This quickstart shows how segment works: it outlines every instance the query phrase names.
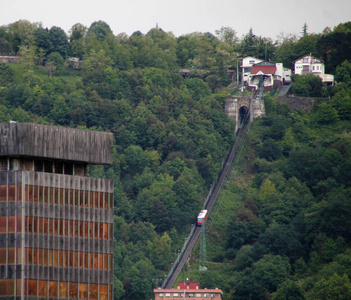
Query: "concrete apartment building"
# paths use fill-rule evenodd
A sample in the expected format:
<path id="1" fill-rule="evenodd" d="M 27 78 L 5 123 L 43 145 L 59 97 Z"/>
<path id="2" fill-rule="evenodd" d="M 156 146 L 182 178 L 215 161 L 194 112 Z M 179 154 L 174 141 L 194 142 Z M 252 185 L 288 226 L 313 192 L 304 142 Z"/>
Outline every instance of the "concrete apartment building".
<path id="1" fill-rule="evenodd" d="M 112 164 L 113 134 L 85 130 L 24 123 L 0 123 L 0 299 L 83 299 L 112 300 L 113 268 L 112 262 L 113 244 L 113 180 L 87 177 L 87 164 Z"/>
<path id="2" fill-rule="evenodd" d="M 154 290 L 155 296 L 155 300 L 179 300 L 183 299 L 192 300 L 218 300 L 222 298 L 223 291 L 217 288 L 213 289 L 209 289 L 205 288 L 200 290 L 200 284 L 197 282 L 179 282 L 176 289 L 163 289 L 159 288 Z"/>

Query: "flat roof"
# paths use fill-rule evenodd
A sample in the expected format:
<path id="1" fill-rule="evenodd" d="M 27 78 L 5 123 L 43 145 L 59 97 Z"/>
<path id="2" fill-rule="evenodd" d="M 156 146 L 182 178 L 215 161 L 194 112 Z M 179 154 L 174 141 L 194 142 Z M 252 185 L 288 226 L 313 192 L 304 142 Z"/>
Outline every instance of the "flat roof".
<path id="1" fill-rule="evenodd" d="M 17 123 L 0 123 L 0 157 L 29 157 L 47 159 L 54 159 L 81 162 L 85 162 L 91 164 L 111 164 L 113 161 L 112 153 L 113 147 L 113 134 L 109 133 L 54 126 L 29 123 Z"/>

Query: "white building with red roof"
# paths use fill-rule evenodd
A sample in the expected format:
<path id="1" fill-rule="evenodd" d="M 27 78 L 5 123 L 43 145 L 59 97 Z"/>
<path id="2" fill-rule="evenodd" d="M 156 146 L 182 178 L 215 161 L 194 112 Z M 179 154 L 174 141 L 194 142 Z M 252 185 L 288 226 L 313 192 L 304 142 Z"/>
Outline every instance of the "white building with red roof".
<path id="1" fill-rule="evenodd" d="M 222 299 L 223 291 L 217 288 L 213 289 L 209 289 L 205 288 L 200 290 L 200 284 L 197 282 L 179 282 L 176 289 L 162 289 L 160 288 L 154 289 L 155 296 L 155 300 L 173 300 L 177 299 L 198 300 L 218 300 Z"/>
<path id="2" fill-rule="evenodd" d="M 257 90 L 259 86 L 261 81 L 263 81 L 264 91 L 269 91 L 276 88 L 280 86 L 284 83 L 290 82 L 291 69 L 283 68 L 283 63 L 276 63 L 276 64 L 269 62 L 264 61 L 253 65 L 252 69 L 248 78 L 248 88 L 250 91 Z"/>
<path id="3" fill-rule="evenodd" d="M 242 80 L 245 86 L 247 86 L 249 76 L 254 65 L 258 63 L 263 62 L 263 60 L 251 56 L 247 56 L 242 59 L 242 67 L 241 65 L 242 71 Z"/>

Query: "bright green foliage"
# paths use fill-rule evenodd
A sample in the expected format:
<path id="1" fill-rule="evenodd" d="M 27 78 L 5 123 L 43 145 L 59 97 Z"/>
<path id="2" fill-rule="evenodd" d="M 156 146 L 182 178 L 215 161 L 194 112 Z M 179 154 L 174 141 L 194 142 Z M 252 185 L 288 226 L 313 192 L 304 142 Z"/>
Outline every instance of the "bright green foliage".
<path id="1" fill-rule="evenodd" d="M 311 294 L 307 299 L 329 300 L 340 299 L 351 299 L 351 284 L 349 279 L 347 275 L 340 276 L 335 273 L 331 278 L 327 280 L 323 278 L 318 282 L 316 284 Z"/>
<path id="2" fill-rule="evenodd" d="M 292 90 L 293 88 L 293 93 L 299 96 L 310 97 L 319 97 L 323 96 L 323 84 L 321 79 L 317 76 L 311 74 L 307 74 L 305 75 L 293 75 L 292 77 L 293 83 Z"/>
<path id="3" fill-rule="evenodd" d="M 315 117 L 318 123 L 323 124 L 325 124 L 333 122 L 337 120 L 338 118 L 338 113 L 336 109 L 332 107 L 333 106 L 328 103 L 324 102 L 317 107 L 317 110 L 315 114 Z M 345 112 L 348 114 L 348 111 Z"/>
<path id="4" fill-rule="evenodd" d="M 343 82 L 347 83 L 350 82 L 351 78 L 351 62 L 347 60 L 346 59 L 343 63 L 336 68 L 335 76 L 335 80 L 338 82 Z"/>
<path id="5" fill-rule="evenodd" d="M 291 280 L 287 280 L 278 286 L 277 292 L 275 295 L 273 299 L 276 300 L 302 300 L 306 299 L 304 295 L 303 291 L 301 287 L 297 282 Z"/>
<path id="6" fill-rule="evenodd" d="M 346 90 L 342 89 L 336 93 L 333 98 L 331 102 L 332 107 L 336 110 L 339 118 L 345 120 L 351 120 L 351 97 L 350 93 Z M 351 81 L 351 77 L 350 80 L 348 81 Z"/>
<path id="7" fill-rule="evenodd" d="M 286 280 L 288 275 L 290 274 L 290 265 L 287 259 L 280 256 L 276 256 L 268 254 L 253 264 L 252 268 L 246 269 L 242 277 L 238 277 L 237 289 L 237 293 L 239 297 L 251 295 L 252 299 L 263 299 L 265 294 L 266 293 L 275 291 L 278 285 Z"/>

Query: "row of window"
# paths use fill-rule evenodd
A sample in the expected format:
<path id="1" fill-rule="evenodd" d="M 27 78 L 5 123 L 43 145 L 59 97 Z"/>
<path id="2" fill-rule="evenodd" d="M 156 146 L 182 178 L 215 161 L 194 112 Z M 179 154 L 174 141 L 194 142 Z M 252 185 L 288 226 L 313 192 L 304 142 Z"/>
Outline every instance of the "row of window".
<path id="1" fill-rule="evenodd" d="M 100 253 L 69 251 L 47 249 L 29 248 L 25 248 L 24 259 L 26 264 L 33 265 L 52 266 L 56 267 L 77 268 L 104 270 L 112 270 L 112 254 Z M 0 265 L 22 264 L 22 248 L 0 248 Z"/>
<path id="2" fill-rule="evenodd" d="M 26 296 L 58 298 L 71 299 L 83 299 L 98 300 L 112 300 L 112 285 L 90 283 L 64 282 L 26 279 L 24 282 L 24 295 Z M 0 279 L 0 296 L 21 296 L 21 279 Z"/>
<path id="3" fill-rule="evenodd" d="M 109 209 L 113 208 L 113 193 L 88 191 L 58 188 L 29 185 L 25 185 L 25 201 L 31 202 L 77 206 L 85 207 Z M 13 201 L 22 201 L 22 185 L 0 185 L 0 202 Z"/>
<path id="4" fill-rule="evenodd" d="M 25 216 L 24 233 L 45 234 L 72 237 L 90 238 L 99 239 L 113 239 L 113 224 L 111 223 L 92 222 L 84 221 L 70 220 L 35 217 L 31 217 Z M 9 233 L 22 232 L 22 216 L 10 216 L 8 217 L 0 217 L 0 233 Z"/>
<path id="5" fill-rule="evenodd" d="M 158 293 L 158 296 L 161 297 L 171 297 L 171 294 L 172 294 L 172 297 L 195 297 L 199 298 L 204 297 L 210 297 L 210 294 L 208 293 L 176 293 Z M 215 298 L 215 294 L 211 294 L 212 299 L 214 296 Z"/>

